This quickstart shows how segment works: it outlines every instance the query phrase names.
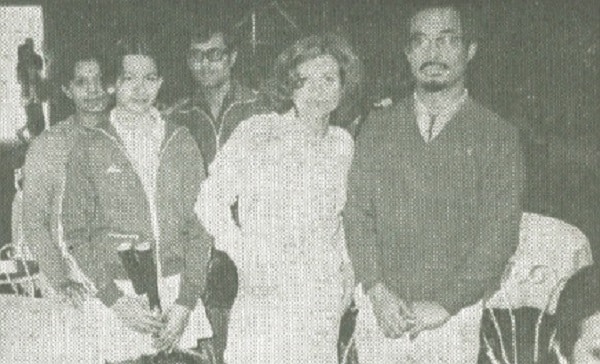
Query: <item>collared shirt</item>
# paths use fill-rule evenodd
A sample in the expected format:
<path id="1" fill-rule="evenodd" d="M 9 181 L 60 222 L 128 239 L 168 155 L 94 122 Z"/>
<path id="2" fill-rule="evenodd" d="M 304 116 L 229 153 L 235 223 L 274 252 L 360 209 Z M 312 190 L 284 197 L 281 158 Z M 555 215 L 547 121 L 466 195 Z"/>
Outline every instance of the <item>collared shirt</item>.
<path id="1" fill-rule="evenodd" d="M 446 106 L 442 112 L 434 113 L 430 112 L 424 104 L 419 99 L 416 93 L 414 94 L 416 117 L 420 133 L 425 142 L 429 143 L 439 134 L 460 108 L 468 97 L 468 92 L 466 88 L 460 98 L 455 102 Z M 433 126 L 430 125 L 432 121 L 432 117 L 436 117 Z M 430 128 L 431 126 L 431 139 L 429 138 Z"/>

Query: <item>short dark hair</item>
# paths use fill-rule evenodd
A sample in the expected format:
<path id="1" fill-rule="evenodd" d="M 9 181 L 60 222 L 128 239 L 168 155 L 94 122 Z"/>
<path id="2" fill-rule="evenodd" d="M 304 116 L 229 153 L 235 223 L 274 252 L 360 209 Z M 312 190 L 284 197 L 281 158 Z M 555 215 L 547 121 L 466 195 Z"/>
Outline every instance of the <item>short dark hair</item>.
<path id="1" fill-rule="evenodd" d="M 465 0 L 417 0 L 410 3 L 403 24 L 405 28 L 404 35 L 404 44 L 408 44 L 408 40 L 410 36 L 410 29 L 413 18 L 419 13 L 426 10 L 435 9 L 444 9 L 449 8 L 454 10 L 459 13 L 464 42 L 467 46 L 473 43 L 478 43 L 482 36 L 481 14 L 473 3 L 473 1 Z"/>
<path id="2" fill-rule="evenodd" d="M 229 50 L 235 50 L 237 47 L 237 39 L 234 34 L 230 20 L 224 16 L 217 14 L 210 16 L 206 14 L 203 16 L 194 16 L 190 18 L 188 42 L 188 45 L 199 43 L 203 43 L 209 41 L 211 37 L 217 34 L 222 34 L 225 45 Z"/>
<path id="3" fill-rule="evenodd" d="M 600 270 L 595 266 L 589 266 L 583 268 L 573 275 L 566 283 L 561 293 L 559 298 L 555 315 L 556 319 L 556 337 L 561 353 L 567 358 L 571 358 L 575 344 L 581 335 L 581 326 L 584 321 L 595 314 L 600 312 Z"/>
<path id="4" fill-rule="evenodd" d="M 264 92 L 275 110 L 280 113 L 288 111 L 293 107 L 292 95 L 298 84 L 297 68 L 300 64 L 323 55 L 329 55 L 335 58 L 340 68 L 340 76 L 342 83 L 342 97 L 338 109 L 348 102 L 352 102 L 352 98 L 355 97 L 362 81 L 362 67 L 359 59 L 346 39 L 334 33 L 325 33 L 320 35 L 313 35 L 300 39 L 281 53 L 276 60 L 271 75 L 267 81 Z"/>
<path id="5" fill-rule="evenodd" d="M 161 74 L 161 61 L 157 50 L 156 39 L 150 36 L 147 32 L 140 31 L 128 33 L 123 36 L 116 42 L 111 62 L 109 78 L 111 82 L 115 82 L 121 74 L 123 70 L 123 60 L 126 55 L 143 55 L 152 58 L 155 62 L 158 73 Z"/>
<path id="6" fill-rule="evenodd" d="M 103 80 L 107 73 L 106 66 L 106 60 L 103 53 L 98 49 L 87 42 L 86 43 L 75 45 L 71 45 L 64 50 L 62 55 L 58 72 L 58 79 L 61 86 L 68 87 L 74 76 L 75 68 L 78 63 L 88 61 L 94 61 L 98 63 L 102 74 Z"/>

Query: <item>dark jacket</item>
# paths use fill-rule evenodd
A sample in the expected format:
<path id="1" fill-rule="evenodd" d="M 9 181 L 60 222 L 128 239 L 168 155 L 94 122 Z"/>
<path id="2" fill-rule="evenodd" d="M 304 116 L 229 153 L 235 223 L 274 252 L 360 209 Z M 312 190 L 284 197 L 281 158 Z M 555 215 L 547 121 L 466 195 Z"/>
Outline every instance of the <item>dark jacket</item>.
<path id="1" fill-rule="evenodd" d="M 28 151 L 23 169 L 24 178 L 23 197 L 23 234 L 24 238 L 39 264 L 41 270 L 46 276 L 50 284 L 57 290 L 69 277 L 69 269 L 63 256 L 60 245 L 60 218 L 61 202 L 65 177 L 65 166 L 70 152 L 78 139 L 85 135 L 85 127 L 80 125 L 73 115 L 66 120 L 59 123 L 44 132 L 32 142 Z"/>
<path id="2" fill-rule="evenodd" d="M 149 240 L 153 237 L 150 211 L 146 194 L 140 180 L 126 154 L 125 148 L 112 125 L 107 121 L 95 128 L 91 128 L 73 149 L 66 167 L 66 184 L 63 202 L 63 225 L 66 244 L 82 270 L 96 285 L 98 296 L 107 306 L 111 306 L 122 294 L 113 280 L 127 278 L 115 252 L 120 242 L 116 234 L 136 234 Z M 163 277 L 181 273 L 182 277 L 177 302 L 193 310 L 205 286 L 207 265 L 213 241 L 195 217 L 193 207 L 198 194 L 201 181 L 205 178 L 202 156 L 189 132 L 171 122 L 166 122 L 166 132 L 161 148 L 156 187 L 157 216 L 160 234 L 160 255 Z"/>
<path id="3" fill-rule="evenodd" d="M 166 115 L 177 124 L 188 128 L 201 151 L 205 164 L 205 171 L 208 172 L 208 167 L 213 160 L 217 152 L 225 143 L 233 131 L 240 122 L 256 114 L 267 110 L 265 103 L 261 102 L 257 92 L 241 85 L 234 81 L 229 92 L 224 101 L 221 114 L 215 118 L 211 115 L 210 108 L 207 104 L 202 93 L 196 93 L 191 97 L 182 100 L 166 111 Z"/>

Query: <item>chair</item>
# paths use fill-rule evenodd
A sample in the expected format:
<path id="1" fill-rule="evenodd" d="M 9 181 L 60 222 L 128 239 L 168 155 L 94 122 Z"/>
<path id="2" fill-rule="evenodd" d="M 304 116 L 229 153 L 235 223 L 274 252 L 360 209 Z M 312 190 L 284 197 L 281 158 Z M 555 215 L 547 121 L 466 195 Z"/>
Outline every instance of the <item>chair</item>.
<path id="1" fill-rule="evenodd" d="M 487 301 L 482 327 L 482 350 L 490 363 L 514 364 L 521 363 L 542 363 L 548 350 L 553 324 L 553 317 L 560 292 L 567 279 L 584 266 L 593 264 L 591 249 L 588 239 L 579 229 L 560 220 L 532 213 L 523 213 L 520 225 L 519 245 L 515 253 L 508 263 L 501 284 L 501 288 Z"/>
<path id="2" fill-rule="evenodd" d="M 12 244 L 8 244 L 0 248 L 0 256 L 6 256 L 10 258 L 6 260 L 0 260 L 0 287 L 3 287 L 2 292 L 14 294 L 15 295 L 33 297 L 39 293 L 39 286 L 37 276 L 39 272 L 39 267 L 37 263 L 30 259 L 25 259 L 20 252 L 19 247 Z"/>

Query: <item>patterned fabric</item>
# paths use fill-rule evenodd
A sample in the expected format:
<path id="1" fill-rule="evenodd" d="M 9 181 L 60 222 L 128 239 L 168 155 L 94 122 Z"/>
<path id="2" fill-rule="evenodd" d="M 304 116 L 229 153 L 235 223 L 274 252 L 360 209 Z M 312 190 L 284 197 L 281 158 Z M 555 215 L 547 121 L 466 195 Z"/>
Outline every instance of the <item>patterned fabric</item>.
<path id="1" fill-rule="evenodd" d="M 207 230 L 215 236 L 215 246 L 228 254 L 238 267 L 239 281 L 238 298 L 231 311 L 231 322 L 226 357 L 227 363 L 334 363 L 337 359 L 336 347 L 341 313 L 342 281 L 340 266 L 348 261 L 340 215 L 345 201 L 345 182 L 352 155 L 353 143 L 349 134 L 337 127 L 330 127 L 324 136 L 313 135 L 291 112 L 284 115 L 272 114 L 257 116 L 242 122 L 211 165 L 209 177 L 202 186 L 196 211 Z M 239 200 L 240 229 L 231 218 L 230 205 Z"/>

